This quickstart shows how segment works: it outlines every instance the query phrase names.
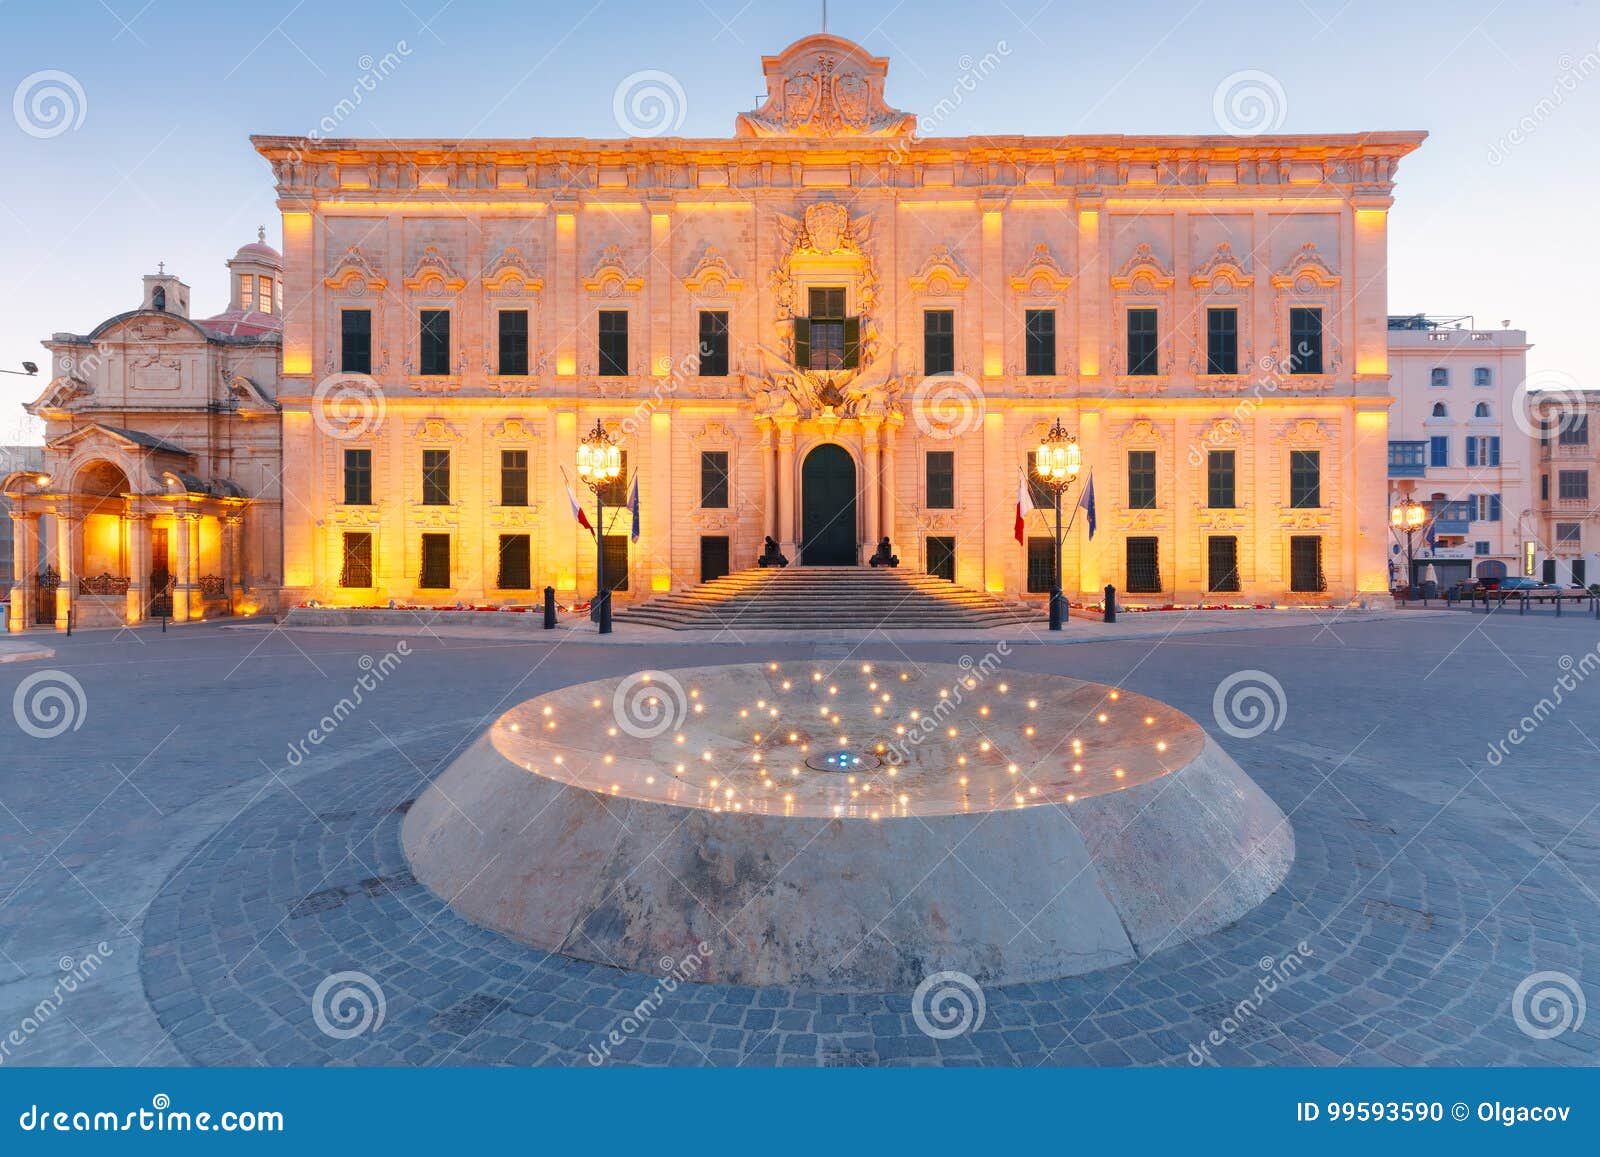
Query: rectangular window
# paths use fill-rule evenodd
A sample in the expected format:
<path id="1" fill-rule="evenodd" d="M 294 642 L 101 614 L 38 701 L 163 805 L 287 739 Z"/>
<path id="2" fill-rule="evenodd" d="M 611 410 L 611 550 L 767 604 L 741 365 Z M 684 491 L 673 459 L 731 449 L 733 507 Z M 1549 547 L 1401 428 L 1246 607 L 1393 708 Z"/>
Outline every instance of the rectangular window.
<path id="1" fill-rule="evenodd" d="M 1232 307 L 1222 307 L 1207 309 L 1207 375 L 1234 375 L 1238 373 L 1238 340 L 1237 309 Z"/>
<path id="2" fill-rule="evenodd" d="M 1053 537 L 1029 536 L 1027 540 L 1027 592 L 1032 593 L 1049 593 L 1054 587 L 1055 543 Z"/>
<path id="3" fill-rule="evenodd" d="M 426 589 L 450 589 L 450 538 L 448 534 L 425 533 L 421 537 L 421 572 L 418 587 Z"/>
<path id="4" fill-rule="evenodd" d="M 1588 415 L 1567 413 L 1558 420 L 1558 431 L 1557 440 L 1559 445 L 1587 445 L 1589 441 Z"/>
<path id="5" fill-rule="evenodd" d="M 499 564 L 497 582 L 498 590 L 528 590 L 532 588 L 531 573 L 531 537 L 525 534 L 499 535 Z"/>
<path id="6" fill-rule="evenodd" d="M 598 372 L 600 376 L 627 376 L 629 363 L 629 316 L 626 310 L 600 310 L 597 316 L 597 334 L 599 365 Z"/>
<path id="7" fill-rule="evenodd" d="M 931 536 L 926 539 L 926 573 L 951 582 L 955 581 L 955 538 L 946 536 Z"/>
<path id="8" fill-rule="evenodd" d="M 1322 540 L 1320 536 L 1293 536 L 1290 540 L 1290 588 L 1292 592 L 1312 593 L 1327 590 L 1322 567 Z"/>
<path id="9" fill-rule="evenodd" d="M 1480 540 L 1474 542 L 1474 552 L 1475 556 L 1488 556 L 1492 547 L 1490 542 Z"/>
<path id="10" fill-rule="evenodd" d="M 1542 474 L 1540 477 L 1540 499 L 1543 501 L 1549 501 L 1550 497 L 1550 478 L 1548 474 Z"/>
<path id="11" fill-rule="evenodd" d="M 248 273 L 239 275 L 239 285 L 240 309 L 246 312 L 252 311 L 255 307 L 255 287 L 254 276 Z"/>
<path id="12" fill-rule="evenodd" d="M 1158 311 L 1153 308 L 1131 308 L 1127 310 L 1126 325 L 1127 349 L 1127 374 L 1133 376 L 1156 376 L 1159 372 L 1158 341 Z"/>
<path id="13" fill-rule="evenodd" d="M 1447 367 L 1432 367 L 1430 374 L 1430 386 L 1438 388 L 1445 388 L 1449 386 L 1449 371 Z"/>
<path id="14" fill-rule="evenodd" d="M 1589 475 L 1587 471 L 1579 470 L 1561 470 L 1558 475 L 1558 498 L 1563 499 L 1589 499 Z"/>
<path id="15" fill-rule="evenodd" d="M 1127 459 L 1128 481 L 1128 505 L 1130 509 L 1153 509 L 1157 507 L 1156 470 L 1156 455 L 1154 451 L 1129 451 Z"/>
<path id="16" fill-rule="evenodd" d="M 1028 376 L 1053 376 L 1057 373 L 1056 352 L 1056 315 L 1054 309 L 1031 309 L 1025 311 L 1025 371 Z"/>
<path id="17" fill-rule="evenodd" d="M 607 590 L 626 592 L 629 588 L 629 536 L 625 534 L 607 534 L 602 537 L 602 549 Z"/>
<path id="18" fill-rule="evenodd" d="M 730 541 L 728 536 L 700 536 L 700 581 L 704 583 L 723 577 L 730 573 Z"/>
<path id="19" fill-rule="evenodd" d="M 950 310 L 924 310 L 924 374 L 928 376 L 950 374 L 955 371 L 954 343 L 954 312 Z"/>
<path id="20" fill-rule="evenodd" d="M 1215 509 L 1236 508 L 1236 450 L 1213 450 L 1208 453 L 1207 473 L 1208 507 Z"/>
<path id="21" fill-rule="evenodd" d="M 258 292 L 257 309 L 264 314 L 273 314 L 275 305 L 273 280 L 267 276 L 260 276 L 258 284 Z"/>
<path id="22" fill-rule="evenodd" d="M 1576 546 L 1581 542 L 1581 523 L 1573 522 L 1558 522 L 1555 526 L 1557 544 Z"/>
<path id="23" fill-rule="evenodd" d="M 1290 309 L 1291 375 L 1314 375 L 1323 373 L 1323 312 L 1321 308 L 1294 307 Z"/>
<path id="24" fill-rule="evenodd" d="M 729 313 L 725 311 L 702 310 L 698 316 L 699 350 L 697 372 L 700 377 L 723 377 L 729 374 Z"/>
<path id="25" fill-rule="evenodd" d="M 347 532 L 342 535 L 343 547 L 343 560 L 339 585 L 344 588 L 367 589 L 373 586 L 373 565 L 372 534 L 367 532 Z"/>
<path id="26" fill-rule="evenodd" d="M 1501 464 L 1500 441 L 1499 436 L 1468 436 L 1466 439 L 1467 467 L 1497 467 Z"/>
<path id="27" fill-rule="evenodd" d="M 419 355 L 419 374 L 426 376 L 444 376 L 450 373 L 451 318 L 448 310 L 420 310 Z"/>
<path id="28" fill-rule="evenodd" d="M 524 450 L 504 450 L 501 454 L 500 477 L 500 505 L 504 507 L 526 507 L 528 503 L 528 452 Z"/>
<path id="29" fill-rule="evenodd" d="M 1290 452 L 1290 506 L 1294 508 L 1316 508 L 1321 506 L 1320 495 L 1320 451 L 1295 450 Z"/>
<path id="30" fill-rule="evenodd" d="M 1234 536 L 1210 536 L 1207 541 L 1207 588 L 1213 592 L 1238 592 L 1241 588 L 1238 564 L 1238 539 Z"/>
<path id="31" fill-rule="evenodd" d="M 627 450 L 620 450 L 620 469 L 617 477 L 604 484 L 601 495 L 604 505 L 613 509 L 621 507 L 627 503 L 629 490 L 628 455 Z"/>
<path id="32" fill-rule="evenodd" d="M 1574 584 L 1581 585 L 1586 585 L 1586 560 L 1580 558 L 1572 560 L 1571 567 L 1571 580 Z"/>
<path id="33" fill-rule="evenodd" d="M 926 456 L 926 491 L 925 504 L 927 508 L 950 509 L 955 508 L 954 465 L 954 451 L 929 451 Z"/>
<path id="34" fill-rule="evenodd" d="M 372 451 L 368 449 L 345 449 L 344 454 L 344 493 L 343 500 L 345 505 L 372 505 Z"/>
<path id="35" fill-rule="evenodd" d="M 700 484 L 700 507 L 705 508 L 725 509 L 729 507 L 729 453 L 725 451 L 703 451 L 701 455 Z"/>
<path id="36" fill-rule="evenodd" d="M 526 376 L 529 371 L 529 315 L 527 310 L 499 310 L 498 315 L 498 373 L 503 376 Z"/>
<path id="37" fill-rule="evenodd" d="M 855 369 L 859 361 L 859 318 L 847 317 L 845 289 L 836 287 L 813 287 L 808 293 L 809 317 L 795 319 L 795 363 L 798 367 L 819 370 Z"/>
<path id="38" fill-rule="evenodd" d="M 450 505 L 450 452 L 446 450 L 423 450 L 422 497 L 422 505 Z"/>
<path id="39" fill-rule="evenodd" d="M 1126 547 L 1126 590 L 1130 593 L 1159 593 L 1162 589 L 1159 565 L 1159 540 L 1151 535 L 1127 538 Z"/>
<path id="40" fill-rule="evenodd" d="M 368 309 L 344 309 L 340 311 L 341 346 L 340 367 L 342 372 L 351 373 L 370 374 L 372 365 L 372 312 Z"/>
<path id="41" fill-rule="evenodd" d="M 1474 368 L 1474 385 L 1477 387 L 1488 387 L 1492 385 L 1492 373 L 1489 367 L 1480 366 Z"/>
<path id="42" fill-rule="evenodd" d="M 1430 456 L 1429 465 L 1433 467 L 1449 467 L 1449 437 L 1444 435 L 1430 436 L 1429 444 Z"/>

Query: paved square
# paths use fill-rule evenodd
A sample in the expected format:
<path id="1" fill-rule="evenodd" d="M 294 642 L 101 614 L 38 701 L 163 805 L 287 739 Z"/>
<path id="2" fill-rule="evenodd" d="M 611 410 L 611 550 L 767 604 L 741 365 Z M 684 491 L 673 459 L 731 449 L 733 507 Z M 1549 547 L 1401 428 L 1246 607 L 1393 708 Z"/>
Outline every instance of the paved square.
<path id="1" fill-rule="evenodd" d="M 1452 615 L 1011 648 L 1007 667 L 1107 682 L 1164 700 L 1201 722 L 1292 820 L 1297 856 L 1282 889 L 1233 926 L 1131 964 L 1063 981 L 943 993 L 975 1009 L 953 1035 L 908 990 L 862 996 L 694 983 L 694 960 L 666 960 L 653 976 L 542 954 L 464 921 L 413 879 L 398 838 L 405 811 L 438 771 L 511 705 L 562 685 L 641 670 L 761 660 L 956 662 L 981 644 L 789 642 L 743 645 L 595 645 L 588 642 L 244 630 L 213 626 L 54 638 L 55 658 L 0 666 L 2 701 L 37 705 L 0 729 L 0 1032 L 6 1064 L 1064 1064 L 1596 1064 L 1600 1019 L 1573 1023 L 1600 946 L 1600 733 L 1594 621 Z M 1253 670 L 1284 689 L 1263 723 L 1212 703 L 1225 679 Z M 70 675 L 48 715 L 46 670 Z"/>

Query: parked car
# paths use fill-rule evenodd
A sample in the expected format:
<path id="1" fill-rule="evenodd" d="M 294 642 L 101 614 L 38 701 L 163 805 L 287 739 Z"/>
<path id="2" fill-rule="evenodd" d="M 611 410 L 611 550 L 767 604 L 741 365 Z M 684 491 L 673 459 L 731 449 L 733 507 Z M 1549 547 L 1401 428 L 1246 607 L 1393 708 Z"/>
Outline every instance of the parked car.
<path id="1" fill-rule="evenodd" d="M 1490 578 L 1483 580 L 1484 589 L 1488 591 L 1528 591 L 1553 589 L 1551 585 L 1534 579 L 1522 576 L 1508 576 L 1501 578 Z"/>

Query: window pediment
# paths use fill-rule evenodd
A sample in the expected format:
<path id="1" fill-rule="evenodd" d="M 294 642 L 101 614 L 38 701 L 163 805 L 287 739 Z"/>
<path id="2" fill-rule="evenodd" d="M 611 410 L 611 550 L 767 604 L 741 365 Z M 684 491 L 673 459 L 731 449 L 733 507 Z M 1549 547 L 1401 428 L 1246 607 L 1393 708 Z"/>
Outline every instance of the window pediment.
<path id="1" fill-rule="evenodd" d="M 1010 279 L 1012 289 L 1016 292 L 1041 297 L 1062 293 L 1069 288 L 1072 279 L 1061 268 L 1047 243 L 1042 242 L 1036 245 L 1027 264 Z"/>
<path id="2" fill-rule="evenodd" d="M 1252 286 L 1254 279 L 1244 262 L 1236 255 L 1228 242 L 1221 242 L 1210 258 L 1193 272 L 1189 281 L 1193 287 L 1224 295 Z"/>
<path id="3" fill-rule="evenodd" d="M 909 284 L 913 292 L 933 296 L 947 296 L 963 292 L 971 280 L 949 248 L 942 245 L 934 247 L 917 272 L 910 277 Z"/>
<path id="4" fill-rule="evenodd" d="M 705 296 L 729 297 L 738 295 L 744 289 L 744 280 L 736 275 L 718 248 L 708 245 L 691 273 L 683 279 L 682 283 L 688 292 Z"/>
<path id="5" fill-rule="evenodd" d="M 387 288 L 387 281 L 358 246 L 352 245 L 344 253 L 323 282 L 326 287 L 350 293 L 359 293 L 369 291 L 381 291 Z"/>
<path id="6" fill-rule="evenodd" d="M 540 292 L 544 287 L 543 279 L 532 268 L 518 247 L 513 245 L 506 247 L 486 269 L 483 278 L 483 284 L 488 291 L 499 295 L 520 297 Z"/>
<path id="7" fill-rule="evenodd" d="M 435 245 L 427 245 L 424 249 L 411 273 L 404 282 L 406 288 L 415 291 L 422 290 L 436 295 L 445 291 L 458 292 L 465 287 L 466 281 L 451 265 Z"/>
<path id="8" fill-rule="evenodd" d="M 1168 289 L 1176 282 L 1172 270 L 1162 263 L 1148 243 L 1140 242 L 1129 259 L 1110 280 L 1116 290 L 1144 293 Z"/>
<path id="9" fill-rule="evenodd" d="M 1272 285 L 1279 289 L 1288 289 L 1302 293 L 1310 293 L 1337 287 L 1340 282 L 1339 275 L 1326 261 L 1318 250 L 1314 242 L 1306 242 L 1290 261 L 1271 277 Z"/>
<path id="10" fill-rule="evenodd" d="M 590 276 L 585 279 L 583 284 L 588 291 L 606 296 L 618 296 L 624 293 L 638 293 L 645 285 L 643 276 L 627 268 L 619 245 L 611 244 L 603 249 Z"/>

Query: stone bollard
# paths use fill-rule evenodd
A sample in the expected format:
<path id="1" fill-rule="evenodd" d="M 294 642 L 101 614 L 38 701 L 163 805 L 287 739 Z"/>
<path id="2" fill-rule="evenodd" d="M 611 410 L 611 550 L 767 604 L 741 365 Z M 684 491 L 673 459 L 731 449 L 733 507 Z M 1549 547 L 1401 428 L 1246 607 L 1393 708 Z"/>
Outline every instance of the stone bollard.
<path id="1" fill-rule="evenodd" d="M 1108 584 L 1104 589 L 1104 623 L 1116 623 L 1116 590 L 1114 586 Z"/>
<path id="2" fill-rule="evenodd" d="M 556 616 L 555 593 L 553 586 L 546 586 L 544 590 L 543 613 L 543 630 L 555 629 L 557 621 Z"/>

